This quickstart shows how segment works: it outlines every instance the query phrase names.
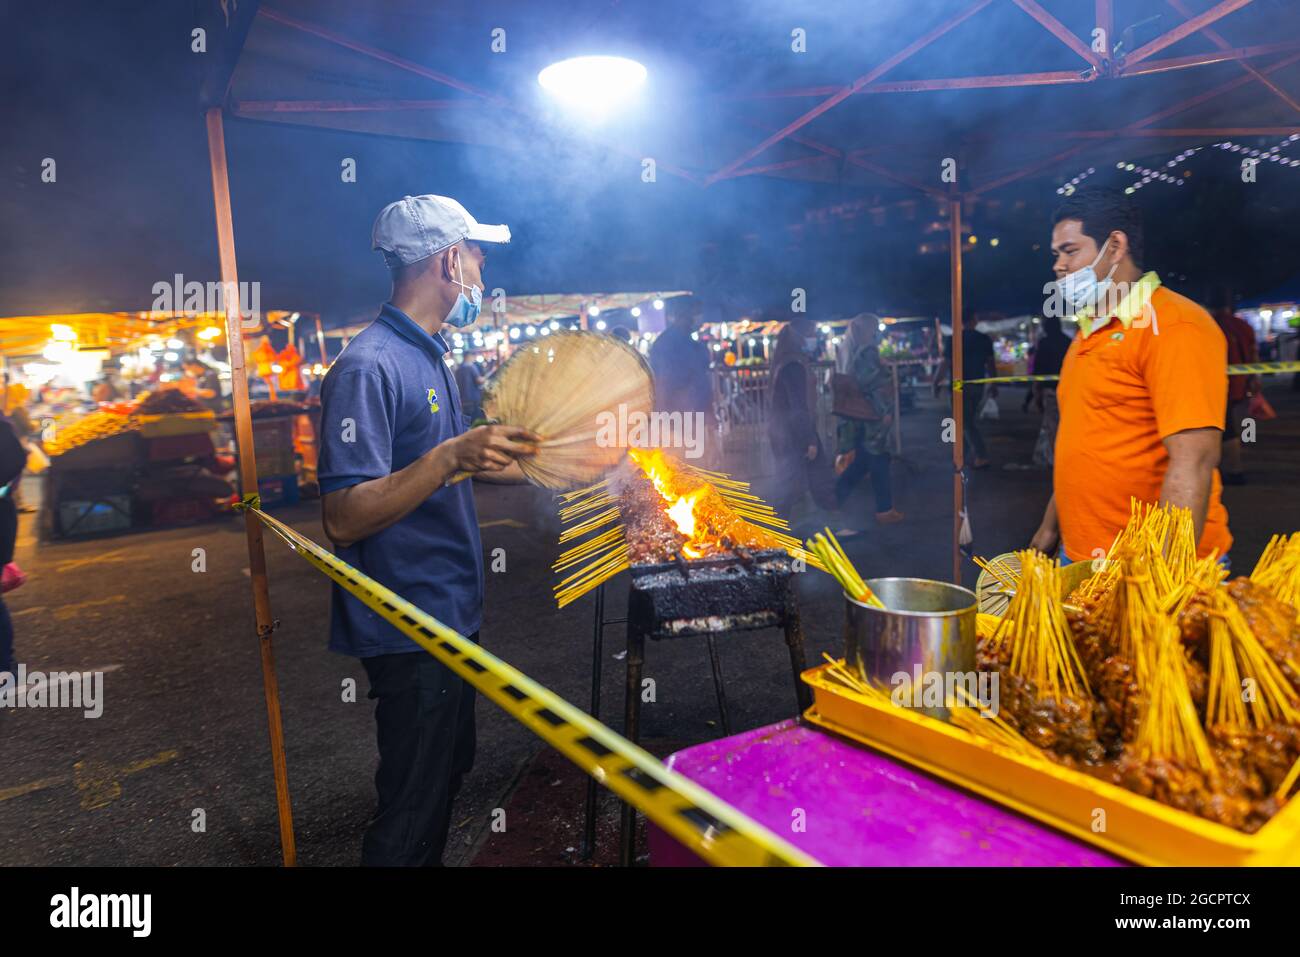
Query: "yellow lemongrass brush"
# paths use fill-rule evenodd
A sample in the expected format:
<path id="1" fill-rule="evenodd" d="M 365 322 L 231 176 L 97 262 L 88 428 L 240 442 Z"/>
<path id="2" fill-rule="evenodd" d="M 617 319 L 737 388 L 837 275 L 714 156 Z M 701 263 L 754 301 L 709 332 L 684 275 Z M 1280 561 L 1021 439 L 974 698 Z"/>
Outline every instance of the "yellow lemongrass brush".
<path id="1" fill-rule="evenodd" d="M 845 593 L 858 602 L 883 609 L 884 605 L 874 594 L 859 575 L 848 557 L 830 529 L 826 528 L 824 533 L 817 533 L 805 543 L 805 547 L 816 557 L 823 569 L 833 576 L 841 586 Z"/>
<path id="2" fill-rule="evenodd" d="M 529 429 L 543 438 L 536 454 L 518 459 L 523 475 L 534 484 L 553 489 L 570 489 L 599 480 L 622 461 L 630 437 L 619 431 L 633 432 L 639 420 L 648 424 L 654 403 L 652 375 L 642 355 L 619 339 L 584 331 L 563 331 L 519 347 L 488 382 L 482 404 L 487 417 L 502 424 Z"/>

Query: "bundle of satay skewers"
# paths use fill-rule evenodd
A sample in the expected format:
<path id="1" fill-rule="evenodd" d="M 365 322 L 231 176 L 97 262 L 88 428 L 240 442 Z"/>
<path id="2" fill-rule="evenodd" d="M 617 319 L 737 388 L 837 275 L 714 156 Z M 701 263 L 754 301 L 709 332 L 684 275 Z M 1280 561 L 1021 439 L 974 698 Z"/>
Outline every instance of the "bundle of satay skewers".
<path id="1" fill-rule="evenodd" d="M 1032 551 L 1018 553 L 1019 572 L 1005 583 L 1013 596 L 1000 626 L 980 640 L 979 667 L 999 672 L 999 717 L 1048 758 L 1181 809 L 1246 832 L 1256 831 L 1295 793 L 1300 766 L 1300 533 L 1273 538 L 1250 576 L 1232 579 L 1215 553 L 1198 557 L 1191 511 L 1133 501 L 1130 519 L 1103 560 L 1094 561 L 1094 574 L 1063 599 L 1058 594 L 1056 562 Z M 1012 577 L 1006 568 L 987 567 L 1001 581 Z"/>
<path id="2" fill-rule="evenodd" d="M 863 580 L 831 530 L 827 527 L 823 532 L 817 533 L 805 543 L 806 549 L 818 559 L 822 567 L 837 580 L 847 596 L 860 603 L 883 609 L 884 605 Z"/>

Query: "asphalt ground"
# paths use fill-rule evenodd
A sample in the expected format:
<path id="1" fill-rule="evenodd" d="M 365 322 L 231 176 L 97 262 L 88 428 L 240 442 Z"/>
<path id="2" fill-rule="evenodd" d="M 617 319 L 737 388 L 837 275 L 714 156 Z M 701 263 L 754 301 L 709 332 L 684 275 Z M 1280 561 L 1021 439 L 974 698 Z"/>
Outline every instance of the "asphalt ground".
<path id="1" fill-rule="evenodd" d="M 32 579 L 6 598 L 17 630 L 17 657 L 31 671 L 104 671 L 103 712 L 97 719 L 66 709 L 0 709 L 0 862 L 7 865 L 274 865 L 280 862 L 279 835 L 242 519 L 69 542 L 38 542 L 32 516 L 23 516 L 17 559 Z M 353 865 L 359 861 L 360 837 L 374 806 L 375 726 L 360 663 L 327 651 L 328 582 L 321 574 L 268 534 L 267 550 L 274 615 L 280 621 L 274 640 L 299 862 L 308 866 Z M 505 548 L 506 570 L 487 574 L 483 644 L 572 703 L 587 705 L 591 670 L 592 597 L 557 611 L 551 594 L 558 527 L 550 495 L 530 487 L 476 486 L 484 550 Z M 456 804 L 447 864 L 574 864 L 581 823 L 583 780 L 520 725 L 480 698 L 477 760 Z M 904 456 L 894 464 L 895 504 L 908 515 L 900 526 L 874 527 L 869 489 L 864 484 L 841 516 L 798 513 L 795 521 L 861 527 L 867 533 L 845 544 L 863 576 L 902 575 L 947 578 L 951 567 L 951 447 L 940 440 L 944 407 L 924 396 L 904 420 Z M 1245 451 L 1250 484 L 1226 489 L 1237 571 L 1248 571 L 1271 533 L 1300 529 L 1300 394 L 1291 390 L 1289 375 L 1268 383 L 1279 419 L 1260 424 L 1258 441 Z M 971 475 L 970 506 L 977 553 L 991 556 L 1027 543 L 1049 494 L 1048 474 L 1040 470 L 1006 470 L 1003 465 L 1030 460 L 1038 417 L 1020 412 L 1021 390 L 1005 389 L 1000 420 L 986 425 L 993 467 Z M 705 645 L 696 638 L 649 645 L 645 675 L 656 680 L 656 700 L 642 707 L 643 742 L 659 755 L 721 735 Z M 779 631 L 729 635 L 720 646 L 734 732 L 772 723 L 795 713 L 795 699 L 785 648 Z M 838 647 L 843 602 L 830 578 L 813 571 L 801 577 L 798 588 L 810 665 Z M 613 625 L 606 634 L 603 720 L 621 730 L 623 630 Z M 324 542 L 316 503 L 306 502 L 274 512 L 314 540 Z M 605 798 L 598 861 L 613 860 L 614 800 Z M 626 603 L 626 574 L 607 586 L 608 615 L 617 617 Z M 497 808 L 506 810 L 506 832 L 491 830 Z M 195 571 L 195 549 L 204 549 L 206 571 Z M 738 473 L 766 493 L 766 479 Z"/>

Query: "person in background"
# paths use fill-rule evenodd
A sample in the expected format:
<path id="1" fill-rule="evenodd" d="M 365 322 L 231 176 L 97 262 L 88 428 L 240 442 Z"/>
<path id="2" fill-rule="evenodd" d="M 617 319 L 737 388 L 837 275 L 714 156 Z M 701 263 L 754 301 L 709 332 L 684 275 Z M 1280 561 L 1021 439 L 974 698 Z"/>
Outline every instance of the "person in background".
<path id="1" fill-rule="evenodd" d="M 1057 298 L 1078 323 L 1078 332 L 1065 356 L 1059 384 L 1060 416 L 1053 473 L 1053 492 L 1030 546 L 1072 562 L 1104 556 L 1131 516 L 1130 501 L 1166 503 L 1191 510 L 1200 558 L 1212 552 L 1227 557 L 1232 541 L 1218 473 L 1227 400 L 1226 341 L 1205 309 L 1164 286 L 1155 272 L 1142 272 L 1143 224 L 1135 203 L 1119 190 L 1083 187 L 1067 198 L 1054 214 L 1051 238 Z"/>
<path id="2" fill-rule="evenodd" d="M 963 428 L 967 459 L 975 469 L 984 469 L 990 466 L 985 441 L 979 426 L 979 415 L 986 394 L 984 384 L 964 385 L 962 389 Z M 976 319 L 963 327 L 963 365 L 960 378 L 968 380 L 997 376 L 993 339 L 978 328 L 980 320 Z M 945 339 L 945 357 L 948 374 L 952 375 L 953 360 L 952 337 Z M 997 385 L 992 383 L 986 392 L 990 398 L 997 398 Z"/>
<path id="3" fill-rule="evenodd" d="M 1029 383 L 1021 407 L 1021 413 L 1028 413 L 1030 406 L 1037 400 L 1039 412 L 1043 411 L 1042 397 L 1034 387 L 1034 383 Z M 1026 354 L 1026 367 L 1028 376 L 1034 374 L 1037 346 L 1037 342 L 1030 342 Z"/>
<path id="4" fill-rule="evenodd" d="M 120 397 L 120 392 L 110 372 L 106 371 L 102 377 L 94 386 L 91 391 L 91 397 L 94 402 L 114 402 Z"/>
<path id="5" fill-rule="evenodd" d="M 220 381 L 218 372 L 192 355 L 184 360 L 183 367 L 186 378 L 182 386 L 185 392 L 210 409 L 219 413 L 222 405 Z"/>
<path id="6" fill-rule="evenodd" d="M 1244 420 L 1249 417 L 1252 397 L 1259 392 L 1260 378 L 1254 375 L 1230 375 L 1228 379 L 1227 415 L 1223 437 L 1223 452 L 1220 472 L 1224 485 L 1243 485 L 1246 481 L 1242 460 Z M 1256 335 L 1250 324 L 1235 314 L 1230 290 L 1221 290 L 1217 295 L 1212 315 L 1227 340 L 1227 364 L 1232 365 L 1259 362 Z"/>
<path id="7" fill-rule="evenodd" d="M 1059 424 L 1059 409 L 1057 401 L 1057 381 L 1033 382 L 1033 392 L 1043 416 L 1033 455 L 1034 465 L 1051 468 L 1053 464 L 1056 435 Z M 1042 319 L 1042 333 L 1035 348 L 1033 365 L 1029 372 L 1033 375 L 1059 375 L 1071 340 L 1063 331 L 1059 317 L 1047 316 Z"/>
<path id="8" fill-rule="evenodd" d="M 456 368 L 455 377 L 462 402 L 462 408 L 468 424 L 482 417 L 482 387 L 485 381 L 477 361 L 468 357 Z"/>
<path id="9" fill-rule="evenodd" d="M 12 427 L 6 419 L 0 417 L 0 569 L 13 562 L 18 523 L 17 512 L 11 492 L 17 485 L 25 466 L 27 456 Z M 16 684 L 17 671 L 12 620 L 0 592 L 0 686 Z"/>
<path id="10" fill-rule="evenodd" d="M 704 436 L 704 454 L 707 458 L 711 453 L 713 426 L 710 362 L 707 347 L 691 337 L 698 327 L 698 312 L 690 304 L 673 302 L 678 308 L 671 312 L 667 327 L 656 339 L 649 351 L 648 358 L 654 379 L 656 411 L 668 413 L 681 412 L 683 418 L 694 415 L 702 424 L 699 434 Z"/>
<path id="11" fill-rule="evenodd" d="M 893 524 L 903 521 L 904 515 L 893 507 L 889 444 L 894 414 L 892 379 L 880 358 L 879 341 L 879 316 L 865 312 L 850 321 L 843 348 L 837 354 L 837 372 L 852 377 L 861 395 L 869 402 L 878 418 L 869 420 L 841 417 L 837 430 L 838 455 L 834 466 L 838 475 L 835 491 L 836 503 L 842 506 L 863 476 L 870 473 L 876 508 L 875 520 L 880 524 Z M 854 533 L 849 529 L 844 529 L 845 534 Z"/>
<path id="12" fill-rule="evenodd" d="M 834 476 L 816 429 L 817 381 L 811 363 L 819 352 L 819 343 L 813 323 L 804 317 L 788 321 L 778 334 L 771 358 L 769 435 L 776 466 L 776 490 L 772 496 L 772 505 L 780 516 L 790 522 L 793 510 L 807 492 L 811 493 L 814 503 L 824 509 L 836 509 Z"/>
<path id="13" fill-rule="evenodd" d="M 30 455 L 32 439 L 35 427 L 25 406 L 26 390 L 18 390 L 11 387 L 9 411 L 4 415 L 0 415 L 0 420 L 7 420 L 12 427 L 25 457 Z M 32 513 L 37 510 L 35 505 L 24 502 L 21 494 L 21 475 L 12 482 L 8 495 L 19 513 Z"/>

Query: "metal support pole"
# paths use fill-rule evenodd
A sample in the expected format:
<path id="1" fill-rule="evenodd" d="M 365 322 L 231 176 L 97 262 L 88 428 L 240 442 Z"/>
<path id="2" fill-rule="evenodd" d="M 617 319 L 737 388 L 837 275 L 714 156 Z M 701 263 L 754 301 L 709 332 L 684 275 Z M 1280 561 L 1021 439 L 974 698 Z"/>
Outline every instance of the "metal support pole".
<path id="1" fill-rule="evenodd" d="M 321 364 L 328 367 L 329 362 L 327 352 L 324 332 L 319 314 L 316 314 L 314 318 L 316 330 L 316 336 L 321 356 Z"/>
<path id="2" fill-rule="evenodd" d="M 954 192 L 949 202 L 950 234 L 950 258 L 952 353 L 952 416 L 954 421 L 955 437 L 953 445 L 953 496 L 952 579 L 955 584 L 961 584 L 960 530 L 963 495 L 961 475 L 964 465 L 964 431 L 962 390 L 958 387 L 963 377 L 962 262 L 961 196 Z"/>
<path id="3" fill-rule="evenodd" d="M 206 110 L 206 121 L 226 319 L 227 342 L 232 373 L 232 386 L 241 482 L 246 493 L 257 489 L 257 476 L 243 343 L 237 273 L 222 113 L 219 106 Z M 254 515 L 244 515 L 256 625 L 259 643 L 284 866 L 296 866 L 296 853 L 279 698 L 272 642 L 275 624 L 271 610 L 262 525 Z"/>

